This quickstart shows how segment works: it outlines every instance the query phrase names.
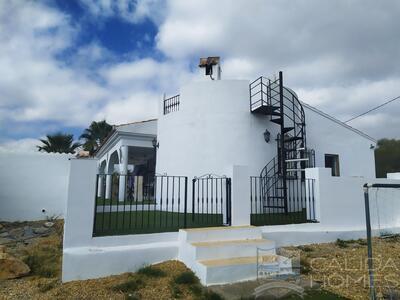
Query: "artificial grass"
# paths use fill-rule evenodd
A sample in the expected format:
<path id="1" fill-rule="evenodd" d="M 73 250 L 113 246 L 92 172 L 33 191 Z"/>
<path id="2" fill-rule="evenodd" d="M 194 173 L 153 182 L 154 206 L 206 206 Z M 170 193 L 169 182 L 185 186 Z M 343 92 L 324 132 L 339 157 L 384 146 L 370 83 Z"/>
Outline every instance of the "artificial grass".
<path id="1" fill-rule="evenodd" d="M 279 225 L 292 224 L 307 223 L 307 213 L 305 209 L 298 212 L 278 213 L 263 213 L 251 214 L 251 225 L 257 226 L 270 225 Z"/>
<path id="2" fill-rule="evenodd" d="M 186 220 L 186 228 L 223 226 L 223 214 L 217 214 L 187 213 L 186 218 L 184 213 L 173 212 L 154 210 L 144 210 L 138 210 L 115 212 L 96 213 L 96 217 L 93 235 L 96 236 L 115 235 L 134 234 L 147 233 L 170 232 L 177 231 L 180 229 L 185 228 L 185 218 Z"/>

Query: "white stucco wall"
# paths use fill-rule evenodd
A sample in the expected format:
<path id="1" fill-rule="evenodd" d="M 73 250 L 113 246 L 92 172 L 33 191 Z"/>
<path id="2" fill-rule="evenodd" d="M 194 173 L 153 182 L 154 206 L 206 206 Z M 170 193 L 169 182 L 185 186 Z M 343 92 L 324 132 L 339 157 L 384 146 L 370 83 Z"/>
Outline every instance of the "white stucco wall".
<path id="1" fill-rule="evenodd" d="M 158 133 L 159 148 L 157 152 L 157 173 L 179 174 L 186 175 L 190 177 L 202 175 L 208 173 L 231 176 L 233 165 L 244 165 L 249 167 L 250 174 L 258 175 L 261 169 L 273 156 L 276 151 L 276 145 L 274 141 L 268 144 L 264 142 L 263 133 L 267 127 L 274 137 L 279 128 L 276 124 L 269 122 L 267 117 L 254 115 L 249 112 L 249 98 L 248 81 L 242 80 L 223 80 L 217 81 L 196 82 L 183 87 L 180 94 L 180 104 L 179 111 L 159 116 Z"/>
<path id="2" fill-rule="evenodd" d="M 258 175 L 263 167 L 276 155 L 277 148 L 275 139 L 280 127 L 276 124 L 269 121 L 269 117 L 250 113 L 249 102 L 249 82 L 244 80 L 222 80 L 218 81 L 195 82 L 181 88 L 179 111 L 159 116 L 158 122 L 158 140 L 160 144 L 157 155 L 157 173 L 163 173 L 185 175 L 190 177 L 197 176 L 207 173 L 224 174 L 229 176 L 233 165 L 247 165 L 251 175 Z M 316 167 L 325 167 L 324 154 L 339 154 L 340 170 L 342 176 L 354 176 L 375 177 L 374 151 L 369 146 L 375 142 L 356 133 L 309 108 L 304 107 L 306 118 L 307 147 L 316 150 Z M 266 128 L 271 132 L 271 140 L 268 144 L 264 141 L 263 134 Z"/>
<path id="3" fill-rule="evenodd" d="M 338 154 L 339 158 L 340 176 L 362 176 L 368 178 L 375 178 L 375 163 L 374 150 L 369 146 L 377 144 L 375 142 L 360 135 L 316 112 L 304 105 L 306 120 L 307 147 L 315 150 L 316 167 L 325 167 L 325 154 Z"/>
<path id="4" fill-rule="evenodd" d="M 100 237 L 93 237 L 94 206 L 96 187 L 96 177 L 98 165 L 98 159 L 71 159 L 70 172 L 68 182 L 68 196 L 64 231 L 62 277 L 62 281 L 67 281 L 102 277 L 127 272 L 133 272 L 144 265 L 178 258 L 178 233 L 174 232 Z"/>
<path id="5" fill-rule="evenodd" d="M 69 170 L 69 159 L 73 155 L 61 154 L 23 153 L 0 153 L 0 220 L 5 221 L 13 221 L 36 220 L 44 219 L 48 216 L 64 216 L 67 196 L 67 189 Z M 46 212 L 42 213 L 43 208 Z"/>

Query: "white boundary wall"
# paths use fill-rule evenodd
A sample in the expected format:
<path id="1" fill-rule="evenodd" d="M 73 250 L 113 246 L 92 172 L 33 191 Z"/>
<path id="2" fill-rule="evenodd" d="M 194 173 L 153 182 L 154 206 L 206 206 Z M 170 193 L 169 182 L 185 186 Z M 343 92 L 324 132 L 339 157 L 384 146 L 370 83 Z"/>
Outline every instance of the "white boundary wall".
<path id="1" fill-rule="evenodd" d="M 263 227 L 263 233 L 271 239 L 275 240 L 278 245 L 297 245 L 335 241 L 337 238 L 346 239 L 366 238 L 364 196 L 363 185 L 366 183 L 393 183 L 400 184 L 400 180 L 380 178 L 346 177 L 332 177 L 330 173 L 330 169 L 320 168 L 306 169 L 306 177 L 315 179 L 315 202 L 316 218 L 320 223 L 314 223 L 278 226 L 267 226 Z M 396 233 L 400 232 L 400 189 L 370 189 L 370 199 L 371 225 L 375 234 L 386 231 L 387 232 Z"/>
<path id="2" fill-rule="evenodd" d="M 100 237 L 92 237 L 96 183 L 97 160 L 91 159 L 81 160 L 71 159 L 66 218 L 64 230 L 64 242 L 62 280 L 67 281 L 102 277 L 125 272 L 133 272 L 144 265 L 178 258 L 182 250 L 179 246 L 179 232 Z M 263 236 L 276 242 L 276 246 L 297 245 L 335 241 L 338 238 L 344 239 L 365 238 L 365 213 L 363 191 L 363 183 L 370 182 L 400 183 L 400 180 L 376 179 L 367 179 L 359 177 L 331 177 L 329 169 L 315 168 L 306 170 L 306 177 L 315 179 L 316 190 L 315 194 L 316 210 L 319 223 L 300 224 L 262 227 Z M 400 232 L 400 190 L 379 192 L 379 209 L 380 221 L 378 226 L 377 212 L 375 199 L 371 192 L 371 204 L 372 226 L 377 234 L 377 228 L 393 232 Z M 233 173 L 232 184 L 232 225 L 248 225 L 250 209 L 248 168 L 244 166 L 235 166 L 231 169 Z"/>
<path id="3" fill-rule="evenodd" d="M 0 221 L 16 221 L 37 220 L 46 219 L 46 216 L 58 216 L 63 217 L 65 211 L 67 196 L 67 187 L 69 172 L 69 159 L 73 155 L 63 154 L 23 153 L 13 153 L 1 152 L 0 157 Z M 44 208 L 45 213 L 41 212 Z"/>
<path id="4" fill-rule="evenodd" d="M 95 201 L 96 179 L 98 160 L 94 159 L 71 159 L 68 193 L 67 209 L 64 230 L 62 278 L 63 282 L 74 280 L 103 277 L 124 272 L 133 272 L 144 265 L 151 264 L 177 258 L 178 254 L 178 232 L 167 233 L 101 237 L 92 237 Z"/>

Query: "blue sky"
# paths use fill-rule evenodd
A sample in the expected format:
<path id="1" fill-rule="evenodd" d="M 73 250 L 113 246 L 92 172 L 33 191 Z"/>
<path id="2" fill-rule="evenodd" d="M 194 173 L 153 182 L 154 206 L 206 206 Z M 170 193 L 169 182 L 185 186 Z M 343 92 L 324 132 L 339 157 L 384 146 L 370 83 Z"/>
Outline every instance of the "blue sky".
<path id="1" fill-rule="evenodd" d="M 115 124 L 157 117 L 157 105 L 164 91 L 169 95 L 178 93 L 179 87 L 193 80 L 205 80 L 196 68 L 199 56 L 222 56 L 223 79 L 241 78 L 251 80 L 261 75 L 272 76 L 280 70 L 284 71 L 286 84 L 295 90 L 302 100 L 342 120 L 347 119 L 400 94 L 400 66 L 396 63 L 400 57 L 400 41 L 398 37 L 400 6 L 398 1 L 345 1 L 291 0 L 269 1 L 255 0 L 251 2 L 240 0 L 203 1 L 185 0 L 166 1 L 154 0 L 41 0 L 32 1 L 12 0 L 0 2 L 0 150 L 34 151 L 37 140 L 46 134 L 59 131 L 71 133 L 77 138 L 92 120 L 105 120 Z M 400 137 L 400 103 L 394 103 L 389 106 L 354 121 L 350 124 L 377 138 L 386 137 Z"/>

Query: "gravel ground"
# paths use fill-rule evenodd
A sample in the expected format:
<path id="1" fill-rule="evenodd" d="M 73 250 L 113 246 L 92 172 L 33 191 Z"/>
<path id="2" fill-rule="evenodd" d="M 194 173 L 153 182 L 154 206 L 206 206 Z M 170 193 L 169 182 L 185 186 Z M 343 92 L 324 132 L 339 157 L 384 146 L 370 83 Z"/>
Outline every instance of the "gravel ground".
<path id="1" fill-rule="evenodd" d="M 32 270 L 32 275 L 22 278 L 4 281 L 0 281 L 0 299 L 177 299 L 212 299 L 204 296 L 206 290 L 198 284 L 174 284 L 174 278 L 180 274 L 189 270 L 181 263 L 174 260 L 162 263 L 154 266 L 164 272 L 166 276 L 155 277 L 134 273 L 127 273 L 100 279 L 69 282 L 64 284 L 60 282 L 62 243 L 62 221 L 57 221 L 50 233 L 43 237 L 35 237 L 27 241 L 17 241 L 7 245 L 6 251 L 13 255 L 26 261 L 27 257 L 35 264 Z M 302 276 L 303 280 L 317 283 L 323 289 L 350 299 L 368 299 L 368 272 L 366 259 L 367 249 L 364 240 L 319 244 L 300 247 L 289 247 L 285 250 L 301 250 Z M 382 299 L 388 292 L 388 285 L 395 289 L 400 287 L 400 237 L 393 237 L 384 239 L 374 238 L 374 253 L 378 290 L 378 296 Z M 29 226 L 41 226 L 38 222 L 31 224 L 26 222 L 15 224 L 1 224 L 9 230 Z M 133 281 L 138 283 L 131 291 L 121 290 L 117 287 Z"/>
<path id="2" fill-rule="evenodd" d="M 301 247 L 302 262 L 306 265 L 306 276 L 312 281 L 319 283 L 322 288 L 329 291 L 350 299 L 369 299 L 369 284 L 366 240 L 348 241 L 339 241 L 335 243 L 319 244 Z M 378 299 L 400 299 L 398 292 L 400 288 L 400 236 L 395 236 L 391 238 L 373 238 L 373 250 L 375 281 Z M 392 293 L 392 298 L 388 295 Z"/>

